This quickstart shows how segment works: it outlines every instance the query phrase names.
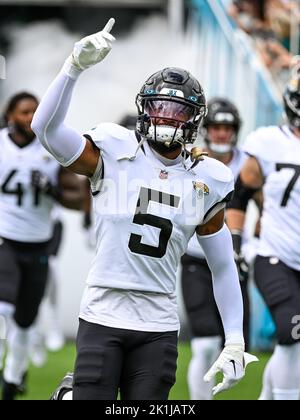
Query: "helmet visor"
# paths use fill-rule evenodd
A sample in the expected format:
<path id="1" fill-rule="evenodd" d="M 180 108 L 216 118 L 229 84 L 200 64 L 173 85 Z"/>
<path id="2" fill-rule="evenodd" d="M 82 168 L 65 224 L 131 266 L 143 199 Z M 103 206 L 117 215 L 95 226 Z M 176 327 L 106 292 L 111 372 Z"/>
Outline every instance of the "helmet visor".
<path id="1" fill-rule="evenodd" d="M 194 107 L 177 102 L 165 100 L 150 100 L 145 103 L 145 110 L 150 117 L 154 119 L 159 119 L 174 120 L 181 123 L 185 123 L 193 119 L 194 115 Z"/>

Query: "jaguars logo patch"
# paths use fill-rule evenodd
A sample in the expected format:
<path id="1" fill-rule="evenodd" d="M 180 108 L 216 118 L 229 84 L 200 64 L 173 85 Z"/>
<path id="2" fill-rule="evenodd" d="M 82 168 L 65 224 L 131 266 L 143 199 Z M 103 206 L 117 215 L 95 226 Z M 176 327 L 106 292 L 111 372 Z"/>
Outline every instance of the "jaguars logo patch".
<path id="1" fill-rule="evenodd" d="M 194 189 L 196 192 L 198 197 L 200 198 L 204 195 L 209 195 L 209 187 L 205 184 L 203 182 L 197 181 L 193 181 L 193 185 Z"/>

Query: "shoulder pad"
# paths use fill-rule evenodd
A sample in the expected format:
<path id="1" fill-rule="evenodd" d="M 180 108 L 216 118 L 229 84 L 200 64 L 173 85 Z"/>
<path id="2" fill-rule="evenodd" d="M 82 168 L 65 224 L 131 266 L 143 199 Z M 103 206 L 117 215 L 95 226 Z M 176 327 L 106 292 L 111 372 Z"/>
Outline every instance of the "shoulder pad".
<path id="1" fill-rule="evenodd" d="M 129 130 L 117 124 L 111 123 L 101 123 L 84 134 L 86 135 L 90 137 L 91 137 L 94 142 L 106 140 L 104 138 L 111 137 L 118 139 L 123 140 L 125 136 L 127 136 Z"/>
<path id="2" fill-rule="evenodd" d="M 200 176 L 204 173 L 212 179 L 219 182 L 228 183 L 233 180 L 233 174 L 231 170 L 225 165 L 219 161 L 213 158 L 205 157 L 204 156 L 204 160 L 199 163 L 194 170 L 196 174 Z"/>
<path id="3" fill-rule="evenodd" d="M 99 149 L 108 155 L 117 160 L 120 156 L 128 155 L 132 156 L 134 153 L 138 145 L 137 140 L 135 136 L 135 132 L 116 124 L 112 123 L 102 123 L 97 126 L 86 133 L 85 132 L 85 136 L 92 138 L 91 139 Z"/>
<path id="4" fill-rule="evenodd" d="M 278 126 L 271 126 L 267 127 L 263 127 L 249 134 L 244 143 L 243 147 L 243 151 L 252 156 L 266 160 L 268 160 L 268 157 L 272 151 L 272 150 L 276 149 L 276 144 L 278 140 L 282 137 L 282 132 Z"/>

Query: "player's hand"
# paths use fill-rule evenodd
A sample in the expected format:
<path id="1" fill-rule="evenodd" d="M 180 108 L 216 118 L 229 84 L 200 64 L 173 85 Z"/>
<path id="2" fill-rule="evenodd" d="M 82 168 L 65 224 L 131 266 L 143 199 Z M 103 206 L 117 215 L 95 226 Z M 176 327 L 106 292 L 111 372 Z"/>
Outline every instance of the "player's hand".
<path id="1" fill-rule="evenodd" d="M 111 18 L 107 23 L 102 31 L 96 33 L 88 36 L 75 43 L 73 51 L 71 55 L 66 62 L 66 66 L 70 66 L 74 68 L 78 71 L 82 71 L 102 61 L 108 54 L 112 47 L 112 43 L 116 40 L 110 33 L 115 23 L 115 19 Z"/>
<path id="2" fill-rule="evenodd" d="M 33 170 L 31 176 L 31 186 L 37 189 L 41 192 L 52 197 L 53 198 L 57 200 L 59 199 L 60 193 L 58 188 L 52 184 L 47 176 L 38 170 Z"/>
<path id="3" fill-rule="evenodd" d="M 41 172 L 38 170 L 33 170 L 31 176 L 31 185 L 36 188 L 37 188 L 41 191 L 47 193 L 47 192 L 51 187 L 51 183 L 46 175 Z"/>
<path id="4" fill-rule="evenodd" d="M 234 251 L 234 259 L 237 266 L 239 277 L 240 281 L 247 281 L 249 276 L 249 266 L 242 253 L 238 254 L 237 255 Z"/>
<path id="5" fill-rule="evenodd" d="M 234 255 L 234 259 L 236 263 L 239 275 L 240 281 L 247 281 L 249 276 L 249 266 L 245 259 L 243 254 L 241 250 L 242 248 L 242 237 L 241 232 L 235 231 L 236 232 L 232 232 L 233 247 Z"/>
<path id="6" fill-rule="evenodd" d="M 217 360 L 210 369 L 204 377 L 204 382 L 210 382 L 215 376 L 219 372 L 223 373 L 223 381 L 215 386 L 213 389 L 213 396 L 221 392 L 229 389 L 234 386 L 244 377 L 245 373 L 246 366 L 251 362 L 258 361 L 257 357 L 244 352 L 244 345 L 227 345 L 223 350 L 221 354 Z"/>

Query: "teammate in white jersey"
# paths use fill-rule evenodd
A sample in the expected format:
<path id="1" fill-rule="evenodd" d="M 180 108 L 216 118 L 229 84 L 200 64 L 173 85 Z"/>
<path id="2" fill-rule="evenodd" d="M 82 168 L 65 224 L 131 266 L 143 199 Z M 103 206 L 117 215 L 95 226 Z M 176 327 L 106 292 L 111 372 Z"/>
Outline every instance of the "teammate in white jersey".
<path id="1" fill-rule="evenodd" d="M 243 148 L 249 156 L 240 174 L 240 181 L 237 187 L 235 197 L 228 212 L 228 223 L 231 228 L 241 230 L 243 229 L 244 212 L 250 189 L 263 187 L 264 203 L 261 224 L 261 235 L 258 250 L 258 256 L 255 262 L 255 280 L 273 316 L 277 329 L 278 344 L 270 361 L 265 370 L 263 391 L 260 398 L 271 400 L 298 400 L 300 396 L 300 339 L 296 323 L 300 312 L 300 182 L 299 178 L 300 172 L 300 78 L 296 73 L 284 93 L 284 103 L 288 121 L 286 125 L 280 127 L 276 126 L 264 127 L 249 135 Z"/>
<path id="2" fill-rule="evenodd" d="M 60 280 L 59 269 L 59 259 L 58 254 L 62 243 L 64 230 L 62 209 L 59 205 L 55 205 L 51 213 L 52 231 L 52 236 L 48 246 L 48 260 L 49 264 L 47 285 L 43 301 L 40 307 L 39 314 L 34 325 L 31 329 L 31 345 L 30 358 L 34 366 L 41 367 L 45 365 L 47 361 L 47 351 L 56 352 L 62 349 L 65 343 L 65 340 L 61 325 L 59 310 L 58 297 Z"/>
<path id="3" fill-rule="evenodd" d="M 116 400 L 119 390 L 122 399 L 166 399 L 175 380 L 177 353 L 177 337 L 179 325 L 176 305 L 175 286 L 176 272 L 181 256 L 185 251 L 189 240 L 196 230 L 213 273 L 216 297 L 224 325 L 226 340 L 225 349 L 206 377 L 207 381 L 219 371 L 224 371 L 224 381 L 216 387 L 215 393 L 230 387 L 244 375 L 244 344 L 242 324 L 243 315 L 242 300 L 237 272 L 233 257 L 231 236 L 224 224 L 224 208 L 232 193 L 233 187 L 233 174 L 222 164 L 212 159 L 204 158 L 198 149 L 189 154 L 185 146 L 194 141 L 201 121 L 206 112 L 205 98 L 199 82 L 185 70 L 171 67 L 158 72 L 148 79 L 137 96 L 138 120 L 136 133 L 114 124 L 100 124 L 83 137 L 64 122 L 77 78 L 87 68 L 103 60 L 109 52 L 114 39 L 110 32 L 114 23 L 112 18 L 103 30 L 76 43 L 73 52 L 45 95 L 35 115 L 32 126 L 43 145 L 64 165 L 76 172 L 90 177 L 93 196 L 97 241 L 97 250 L 87 281 L 87 286 L 82 302 L 78 335 L 73 400 Z M 54 398 L 62 398 L 65 388 L 60 387 Z"/>
<path id="4" fill-rule="evenodd" d="M 8 319 L 13 317 L 14 325 L 10 330 L 6 363 L 3 375 L 3 399 L 9 400 L 15 397 L 23 376 L 27 368 L 29 328 L 35 320 L 46 285 L 48 269 L 48 242 L 52 234 L 51 210 L 56 200 L 72 207 L 81 205 L 77 179 L 75 175 L 60 167 L 56 160 L 43 148 L 30 127 L 33 115 L 38 105 L 37 99 L 31 94 L 24 92 L 12 97 L 4 114 L 8 126 L 0 131 L 0 315 Z M 0 354 L 3 352 L 4 341 L 1 342 Z M 2 354 L 0 358 L 2 364 Z"/>
<path id="5" fill-rule="evenodd" d="M 213 383 L 204 383 L 203 377 L 208 368 L 219 352 L 223 342 L 223 328 L 218 309 L 215 302 L 210 269 L 206 261 L 204 252 L 198 242 L 195 234 L 189 243 L 187 252 L 182 259 L 182 274 L 181 279 L 183 296 L 192 336 L 191 346 L 192 350 L 192 357 L 188 372 L 188 381 L 190 396 L 192 400 L 208 400 L 212 398 Z M 231 169 L 236 179 L 247 157 L 245 153 L 237 148 L 238 135 L 241 125 L 241 120 L 238 110 L 235 105 L 225 98 L 212 98 L 208 104 L 208 112 L 203 123 L 202 135 L 204 139 L 209 156 L 222 162 Z M 239 257 L 240 278 L 244 307 L 244 334 L 246 349 L 249 343 L 249 312 L 248 281 L 247 265 Z M 235 250 L 237 255 L 241 255 L 241 243 L 234 238 Z"/>

